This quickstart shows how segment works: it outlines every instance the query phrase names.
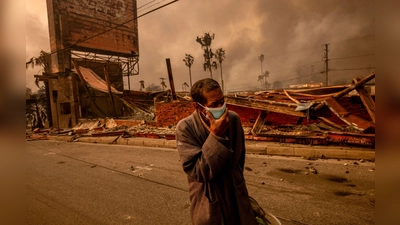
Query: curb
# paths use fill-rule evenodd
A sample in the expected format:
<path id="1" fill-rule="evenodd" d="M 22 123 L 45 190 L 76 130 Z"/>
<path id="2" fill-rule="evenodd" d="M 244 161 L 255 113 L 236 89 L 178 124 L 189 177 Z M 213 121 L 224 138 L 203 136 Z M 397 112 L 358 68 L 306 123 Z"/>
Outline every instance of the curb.
<path id="1" fill-rule="evenodd" d="M 372 161 L 375 160 L 375 150 L 373 149 L 354 147 L 328 146 L 318 146 L 294 144 L 269 142 L 255 141 L 246 141 L 246 150 L 248 154 L 272 155 L 294 157 L 317 158 L 325 157 L 323 158 L 344 159 L 360 159 Z M 176 141 L 172 140 L 135 137 L 129 138 L 115 137 L 117 136 L 107 137 L 82 137 L 75 139 L 71 136 L 48 136 L 49 140 L 73 142 L 81 142 L 92 143 L 109 144 L 126 145 L 150 147 L 159 147 L 176 149 Z"/>

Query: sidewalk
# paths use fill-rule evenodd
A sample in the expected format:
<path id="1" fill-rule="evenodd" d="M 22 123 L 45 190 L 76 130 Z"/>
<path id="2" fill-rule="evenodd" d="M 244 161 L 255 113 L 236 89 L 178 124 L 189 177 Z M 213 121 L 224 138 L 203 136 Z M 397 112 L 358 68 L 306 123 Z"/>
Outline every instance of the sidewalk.
<path id="1" fill-rule="evenodd" d="M 273 155 L 312 158 L 325 158 L 348 159 L 361 159 L 369 161 L 375 161 L 375 149 L 357 147 L 339 146 L 318 146 L 270 142 L 249 140 L 246 140 L 246 148 L 248 154 L 252 154 Z M 82 137 L 75 139 L 71 136 L 52 136 L 47 136 L 49 140 L 76 142 L 98 143 L 105 144 L 130 145 L 134 146 L 157 147 L 176 149 L 176 140 L 172 140 L 149 138 L 133 137 L 129 138 L 125 138 L 117 136 L 99 137 Z"/>

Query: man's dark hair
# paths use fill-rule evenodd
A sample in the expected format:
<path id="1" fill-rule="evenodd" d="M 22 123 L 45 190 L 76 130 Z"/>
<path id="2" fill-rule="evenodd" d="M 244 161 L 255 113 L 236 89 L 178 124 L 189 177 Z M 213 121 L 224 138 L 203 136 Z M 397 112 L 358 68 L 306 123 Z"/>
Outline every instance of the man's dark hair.
<path id="1" fill-rule="evenodd" d="M 208 92 L 216 89 L 221 87 L 220 86 L 219 83 L 213 79 L 209 78 L 205 78 L 205 79 L 200 80 L 195 83 L 194 84 L 191 89 L 191 94 L 190 92 L 193 101 L 195 102 L 199 102 L 200 104 L 204 104 L 206 99 L 204 98 L 203 93 L 204 92 Z"/>

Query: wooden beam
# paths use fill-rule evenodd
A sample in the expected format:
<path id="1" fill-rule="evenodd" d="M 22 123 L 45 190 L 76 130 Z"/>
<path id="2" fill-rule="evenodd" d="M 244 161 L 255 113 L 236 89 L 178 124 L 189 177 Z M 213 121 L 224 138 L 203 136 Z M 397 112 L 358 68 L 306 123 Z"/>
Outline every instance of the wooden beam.
<path id="1" fill-rule="evenodd" d="M 254 134 L 259 134 L 261 131 L 264 124 L 266 118 L 268 114 L 268 112 L 264 110 L 261 110 L 254 125 L 253 126 L 252 130 L 250 131 Z"/>
<path id="2" fill-rule="evenodd" d="M 118 115 L 116 109 L 114 100 L 113 95 L 111 90 L 110 77 L 109 79 L 108 68 L 108 64 L 107 64 L 105 65 L 104 65 L 103 69 L 104 71 L 105 79 L 107 86 L 108 93 L 112 103 L 113 107 L 114 114 L 117 119 L 118 119 Z"/>
<path id="3" fill-rule="evenodd" d="M 375 122 L 375 103 L 371 96 L 368 92 L 364 87 L 358 87 L 356 89 L 359 94 L 360 98 L 362 101 L 367 110 L 367 111 L 371 118 L 374 124 Z"/>
<path id="4" fill-rule="evenodd" d="M 38 80 L 43 81 L 51 79 L 58 79 L 58 76 L 53 75 L 51 76 L 35 75 L 34 76 L 34 77 L 40 79 Z"/>
<path id="5" fill-rule="evenodd" d="M 341 106 L 337 100 L 333 98 L 329 98 L 325 100 L 325 104 L 329 107 L 331 111 L 335 113 L 339 118 L 340 119 L 350 126 L 360 131 L 371 132 L 375 132 L 375 124 L 362 118 L 352 114 L 351 113 L 346 111 L 346 109 Z"/>
<path id="6" fill-rule="evenodd" d="M 286 90 L 283 90 L 284 94 L 290 99 L 296 103 L 299 104 L 300 102 L 296 99 L 290 96 Z"/>
<path id="7" fill-rule="evenodd" d="M 368 82 L 374 78 L 375 78 L 375 72 L 362 79 L 358 82 L 353 84 L 347 88 L 342 91 L 336 93 L 332 96 L 334 99 L 338 99 L 342 97 L 352 91 Z M 325 104 L 323 103 L 321 103 L 315 107 L 314 110 L 317 111 L 323 107 L 324 107 Z"/>
<path id="8" fill-rule="evenodd" d="M 319 117 L 317 118 L 330 126 L 337 128 L 342 131 L 344 131 L 344 128 L 341 126 L 323 117 Z"/>
<path id="9" fill-rule="evenodd" d="M 248 98 L 243 98 L 227 96 L 224 98 L 226 99 L 226 103 L 230 104 L 244 107 L 251 108 L 268 111 L 269 112 L 273 112 L 300 117 L 306 117 L 305 113 L 300 111 L 295 111 L 297 104 L 293 103 L 284 103 L 266 100 L 260 100 Z"/>

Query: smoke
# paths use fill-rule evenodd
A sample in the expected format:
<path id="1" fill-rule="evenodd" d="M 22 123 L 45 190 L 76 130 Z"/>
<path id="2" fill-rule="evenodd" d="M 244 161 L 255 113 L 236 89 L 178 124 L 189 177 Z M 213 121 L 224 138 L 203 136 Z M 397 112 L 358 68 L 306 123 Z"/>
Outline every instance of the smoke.
<path id="1" fill-rule="evenodd" d="M 199 44 L 195 41 L 197 36 L 202 36 L 205 32 L 216 33 L 212 45 L 212 49 L 223 48 L 226 52 L 226 57 L 222 64 L 224 82 L 227 90 L 245 90 L 249 88 L 257 88 L 261 85 L 257 80 L 261 72 L 261 63 L 258 59 L 258 55 L 265 54 L 265 59 L 262 63 L 263 70 L 270 71 L 268 82 L 281 81 L 286 86 L 290 83 L 298 82 L 296 70 L 311 71 L 312 66 L 315 73 L 323 71 L 324 67 L 323 60 L 324 44 L 329 44 L 329 57 L 360 56 L 358 55 L 374 54 L 373 38 L 374 32 L 374 14 L 373 1 L 357 0 L 336 0 L 322 1 L 318 0 L 290 1 L 257 1 L 229 0 L 213 1 L 209 0 L 199 1 L 181 0 L 166 7 L 144 16 L 138 19 L 139 33 L 139 75 L 130 78 L 131 89 L 139 90 L 139 80 L 144 80 L 146 86 L 153 83 L 160 86 L 161 78 L 168 78 L 167 69 L 165 59 L 170 58 L 176 91 L 180 91 L 183 82 L 189 83 L 189 70 L 185 65 L 183 61 L 185 54 L 191 54 L 194 58 L 194 63 L 192 67 L 192 78 L 193 82 L 203 78 L 209 77 L 209 73 L 203 70 L 203 52 Z M 357 63 L 353 64 L 352 59 L 332 61 L 331 81 L 336 82 L 340 80 L 350 81 L 355 76 L 368 74 L 368 70 L 359 70 L 335 72 L 336 68 L 340 69 L 353 67 L 362 68 L 369 66 L 373 67 L 373 56 L 357 58 Z M 305 81 L 321 82 L 325 80 L 324 74 L 318 74 Z M 220 79 L 220 69 L 213 71 L 213 78 Z M 138 1 L 139 8 L 151 0 Z M 42 8 L 40 12 L 32 16 L 47 14 Z M 32 17 L 27 17 L 27 25 L 34 21 Z M 138 11 L 139 16 L 149 10 L 142 9 Z M 47 30 L 47 24 L 42 24 Z M 42 49 L 48 48 L 46 44 Z"/>
<path id="2" fill-rule="evenodd" d="M 264 70 L 270 71 L 269 84 L 280 79 L 286 86 L 291 82 L 296 82 L 297 70 L 320 72 L 324 70 L 323 58 L 324 44 L 329 44 L 329 54 L 336 57 L 353 56 L 373 54 L 374 49 L 372 36 L 374 35 L 374 18 L 372 1 L 240 1 L 180 1 L 172 6 L 139 19 L 139 24 L 141 73 L 145 73 L 144 77 L 138 79 L 144 79 L 146 83 L 160 83 L 152 78 L 152 72 L 156 67 L 157 79 L 161 76 L 167 77 L 165 62 L 165 58 L 171 58 L 175 85 L 179 88 L 183 82 L 188 82 L 188 69 L 182 61 L 185 53 L 193 55 L 195 60 L 192 70 L 193 81 L 210 76 L 202 67 L 203 62 L 202 51 L 199 44 L 195 42 L 195 38 L 206 32 L 215 33 L 215 38 L 212 45 L 214 50 L 221 47 L 226 50 L 226 58 L 222 65 L 224 78 L 227 90 L 243 90 L 259 86 L 258 77 L 261 73 L 261 63 L 258 59 L 259 54 L 265 54 L 265 59 L 262 64 Z M 373 57 L 359 58 L 360 63 L 353 64 L 351 60 L 344 60 L 335 62 L 339 68 L 360 68 L 373 66 Z M 335 72 L 331 70 L 332 82 L 340 80 L 348 83 L 356 75 L 366 75 L 368 71 L 347 71 Z M 312 81 L 316 83 L 325 81 L 325 74 L 320 74 Z M 219 79 L 220 71 L 213 71 L 213 77 Z M 353 41 L 349 40 L 360 37 L 366 38 Z"/>
<path id="3" fill-rule="evenodd" d="M 39 56 L 41 50 L 45 51 L 50 52 L 49 29 L 48 29 L 46 0 L 31 0 L 26 2 L 26 52 L 25 57 L 27 62 L 30 58 Z M 34 75 L 42 72 L 38 66 L 34 68 L 28 68 L 26 71 L 26 86 L 30 88 L 34 91 L 37 91 L 38 89 L 34 82 L 35 80 Z"/>

